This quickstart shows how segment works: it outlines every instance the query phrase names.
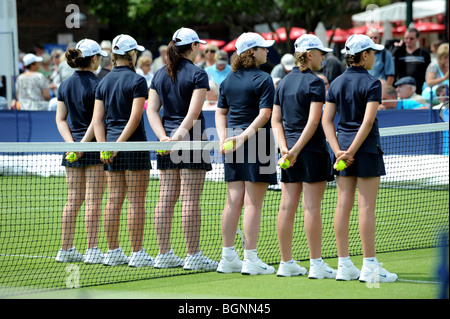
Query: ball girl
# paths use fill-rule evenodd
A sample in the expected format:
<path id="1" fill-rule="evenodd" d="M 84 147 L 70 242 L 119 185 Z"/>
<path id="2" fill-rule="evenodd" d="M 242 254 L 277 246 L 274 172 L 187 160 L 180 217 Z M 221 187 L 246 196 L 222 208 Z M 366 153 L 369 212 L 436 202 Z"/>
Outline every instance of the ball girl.
<path id="1" fill-rule="evenodd" d="M 68 160 L 64 157 L 62 163 L 65 167 L 68 192 L 68 199 L 63 211 L 62 224 L 62 246 L 56 258 L 57 262 L 71 262 L 84 260 L 85 263 L 102 263 L 104 256 L 97 246 L 99 225 L 101 213 L 101 201 L 105 188 L 103 168 L 97 152 L 76 152 L 76 160 Z M 56 117 L 56 122 L 58 130 L 65 142 L 71 143 L 76 142 L 95 142 L 93 126 L 91 124 L 93 114 L 95 98 L 95 91 L 100 80 L 96 77 L 95 73 L 101 61 L 101 56 L 107 56 L 106 52 L 102 51 L 98 43 L 89 39 L 83 39 L 73 48 L 68 50 L 65 55 L 69 65 L 76 70 L 69 78 L 62 82 L 58 90 Z M 79 210 L 84 201 L 86 201 L 85 216 L 85 225 L 87 236 L 87 249 L 84 258 L 73 246 L 73 237 Z M 70 122 L 67 120 L 70 115 Z"/>
<path id="2" fill-rule="evenodd" d="M 215 120 L 221 147 L 225 142 L 232 141 L 233 148 L 225 152 L 225 178 L 227 185 L 227 200 L 222 216 L 223 253 L 217 271 L 223 273 L 241 272 L 246 275 L 271 274 L 275 271 L 273 267 L 263 263 L 257 254 L 257 241 L 260 228 L 262 205 L 265 194 L 270 184 L 276 184 L 276 168 L 274 164 L 271 173 L 270 160 L 266 164 L 260 154 L 275 156 L 270 148 L 270 144 L 272 139 L 270 121 L 273 105 L 275 88 L 271 76 L 257 67 L 267 61 L 268 48 L 274 44 L 274 40 L 265 40 L 260 34 L 248 32 L 241 35 L 236 42 L 236 50 L 231 59 L 232 71 L 221 84 Z M 243 224 L 245 241 L 244 262 L 240 260 L 234 247 L 236 233 L 243 205 L 244 209 Z"/>
<path id="3" fill-rule="evenodd" d="M 174 151 L 157 155 L 157 166 L 160 171 L 160 189 L 159 200 L 155 210 L 154 220 L 159 249 L 155 264 L 155 268 L 167 268 L 183 266 L 185 270 L 207 270 L 216 269 L 218 263 L 203 255 L 200 249 L 201 213 L 200 204 L 200 197 L 202 193 L 206 172 L 212 169 L 209 156 L 201 151 Z M 200 39 L 195 31 L 189 28 L 181 28 L 175 32 L 167 50 L 167 65 L 157 71 L 151 83 L 147 112 L 149 122 L 159 141 L 204 140 L 205 122 L 202 111 L 202 107 L 209 89 L 208 77 L 205 71 L 193 64 L 199 52 L 199 44 L 207 43 Z M 176 255 L 171 246 L 171 230 L 175 204 L 180 197 L 182 204 L 182 226 L 185 238 L 187 255 L 184 260 Z M 163 105 L 163 112 L 161 119 L 160 110 Z"/>
<path id="4" fill-rule="evenodd" d="M 375 51 L 383 50 L 384 46 L 375 44 L 370 38 L 364 35 L 353 35 L 346 41 L 346 62 L 348 67 L 345 72 L 331 83 L 328 93 L 322 121 L 324 131 L 333 152 L 337 164 L 341 160 L 346 161 L 346 168 L 341 171 L 335 170 L 337 186 L 337 206 L 335 214 L 335 233 L 339 259 L 336 280 L 353 280 L 358 279 L 363 282 L 392 282 L 397 280 L 397 275 L 386 271 L 378 262 L 375 256 L 375 212 L 376 202 L 380 181 L 380 176 L 385 175 L 385 170 L 380 141 L 378 122 L 376 116 L 378 107 L 381 102 L 382 86 L 379 80 L 368 73 L 375 60 Z M 356 187 L 358 191 L 359 229 L 362 244 L 363 256 L 363 265 L 361 271 L 353 265 L 349 255 L 349 220 L 355 197 Z M 340 116 L 336 134 L 334 119 L 337 112 Z"/>
<path id="5" fill-rule="evenodd" d="M 297 39 L 295 43 L 295 68 L 277 85 L 272 120 L 272 126 L 283 159 L 289 160 L 291 166 L 282 171 L 281 179 L 282 185 L 282 195 L 277 224 L 277 229 L 282 261 L 278 269 L 277 275 L 286 277 L 306 274 L 306 269 L 294 262 L 292 255 L 292 241 L 295 216 L 302 192 L 305 230 L 310 252 L 310 266 L 309 277 L 314 279 L 335 278 L 336 271 L 328 266 L 321 258 L 322 226 L 321 217 L 321 203 L 326 187 L 326 182 L 333 179 L 331 172 L 331 160 L 321 123 L 322 108 L 325 101 L 325 86 L 323 81 L 312 72 L 320 70 L 326 54 L 333 50 L 324 47 L 320 39 L 316 36 L 307 34 Z"/>
<path id="6" fill-rule="evenodd" d="M 106 237 L 109 249 L 102 264 L 110 266 L 122 264 L 127 264 L 132 267 L 140 267 L 153 266 L 154 260 L 143 248 L 143 239 L 145 220 L 145 199 L 151 165 L 149 151 L 142 151 L 132 152 L 122 151 L 113 153 L 109 159 L 101 159 L 105 164 L 108 188 L 108 199 L 105 209 L 104 224 Z M 112 59 L 115 67 L 102 80 L 97 89 L 94 113 L 94 130 L 98 142 L 124 142 L 143 141 L 147 140 L 142 114 L 148 94 L 146 79 L 135 72 L 135 67 L 137 56 L 137 51 L 144 52 L 144 47 L 138 45 L 135 39 L 128 35 L 121 34 L 115 37 L 112 43 Z M 128 229 L 132 251 L 131 257 L 126 256 L 119 245 L 120 213 L 125 197 L 126 195 L 129 203 L 128 212 Z"/>

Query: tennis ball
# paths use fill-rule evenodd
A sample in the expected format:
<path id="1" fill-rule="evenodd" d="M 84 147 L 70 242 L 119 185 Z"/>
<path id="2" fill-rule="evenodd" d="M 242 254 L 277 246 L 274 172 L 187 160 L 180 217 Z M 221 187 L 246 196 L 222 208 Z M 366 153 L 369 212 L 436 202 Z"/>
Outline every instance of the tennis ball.
<path id="1" fill-rule="evenodd" d="M 228 141 L 223 144 L 223 149 L 226 150 L 232 150 L 234 146 L 234 144 L 232 140 Z"/>
<path id="2" fill-rule="evenodd" d="M 279 166 L 283 169 L 287 169 L 289 167 L 290 163 L 290 161 L 286 158 L 282 157 L 278 162 Z"/>
<path id="3" fill-rule="evenodd" d="M 335 169 L 339 171 L 341 171 L 345 169 L 346 168 L 346 164 L 345 161 L 341 160 L 336 164 L 335 165 Z"/>
<path id="4" fill-rule="evenodd" d="M 157 154 L 162 154 L 168 151 L 164 150 L 157 150 L 157 152 L 156 150 Z"/>
<path id="5" fill-rule="evenodd" d="M 66 156 L 66 160 L 70 162 L 70 163 L 74 162 L 77 158 L 77 156 L 75 152 L 69 152 Z"/>
<path id="6" fill-rule="evenodd" d="M 102 153 L 101 151 L 101 158 L 106 160 L 110 158 L 111 156 L 111 152 L 107 151 L 103 151 Z"/>

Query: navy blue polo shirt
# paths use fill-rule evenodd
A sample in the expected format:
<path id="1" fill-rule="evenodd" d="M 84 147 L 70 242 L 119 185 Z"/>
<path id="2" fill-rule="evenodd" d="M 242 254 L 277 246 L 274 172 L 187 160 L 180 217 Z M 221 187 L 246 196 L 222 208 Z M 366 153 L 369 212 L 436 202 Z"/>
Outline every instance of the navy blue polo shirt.
<path id="1" fill-rule="evenodd" d="M 220 92 L 218 102 L 218 108 L 229 108 L 229 116 L 228 127 L 233 128 L 239 128 L 246 129 L 259 114 L 260 109 L 265 108 L 273 109 L 274 96 L 275 88 L 270 74 L 259 69 L 240 69 L 235 72 L 231 72 L 223 82 L 220 87 Z M 270 120 L 263 126 L 270 129 Z"/>
<path id="2" fill-rule="evenodd" d="M 194 90 L 199 89 L 205 89 L 209 90 L 209 82 L 207 73 L 195 65 L 189 60 L 185 58 L 180 58 L 177 72 L 173 83 L 166 71 L 166 65 L 158 70 L 152 80 L 150 88 L 156 90 L 161 100 L 163 109 L 162 122 L 167 135 L 170 136 L 181 124 L 188 112 L 191 100 Z M 201 124 L 201 130 L 200 134 L 203 134 L 205 127 L 205 121 L 202 111 L 197 119 Z M 200 140 L 201 136 L 194 136 L 190 134 L 191 139 Z"/>
<path id="3" fill-rule="evenodd" d="M 106 138 L 107 142 L 115 142 L 119 137 L 130 118 L 133 100 L 140 97 L 148 98 L 148 88 L 145 78 L 134 72 L 127 66 L 117 66 L 100 81 L 96 94 L 96 99 L 103 101 L 105 109 L 105 116 Z M 145 141 L 147 140 L 143 117 L 141 117 L 140 123 L 128 141 Z"/>
<path id="4" fill-rule="evenodd" d="M 362 67 L 349 67 L 346 71 L 332 82 L 327 93 L 327 101 L 336 104 L 336 108 L 339 115 L 339 120 L 337 128 L 337 137 L 341 150 L 347 150 L 353 141 L 362 123 L 365 113 L 367 102 L 377 102 L 381 103 L 382 90 L 382 86 L 379 79 L 369 74 L 367 70 Z M 380 137 L 379 133 L 378 120 L 375 118 L 371 131 L 361 146 L 358 151 L 373 153 L 378 153 L 378 146 L 380 146 Z"/>
<path id="5" fill-rule="evenodd" d="M 68 78 L 61 83 L 58 89 L 58 93 L 57 97 L 58 101 L 64 102 L 69 114 L 69 125 L 74 141 L 77 142 L 81 141 L 87 130 L 90 124 L 92 119 L 95 100 L 95 91 L 100 80 L 96 77 L 94 73 L 89 71 L 81 71 L 77 70 Z"/>
<path id="6" fill-rule="evenodd" d="M 299 67 L 294 67 L 290 73 L 284 77 L 277 87 L 275 94 L 274 104 L 279 105 L 282 113 L 282 120 L 287 146 L 290 150 L 295 145 L 303 131 L 309 118 L 310 108 L 312 102 L 325 102 L 325 87 L 324 82 L 309 69 L 305 70 L 304 72 L 300 71 Z M 325 136 L 320 122 L 317 129 L 309 142 L 305 145 L 304 150 L 319 151 L 323 150 L 325 146 Z"/>

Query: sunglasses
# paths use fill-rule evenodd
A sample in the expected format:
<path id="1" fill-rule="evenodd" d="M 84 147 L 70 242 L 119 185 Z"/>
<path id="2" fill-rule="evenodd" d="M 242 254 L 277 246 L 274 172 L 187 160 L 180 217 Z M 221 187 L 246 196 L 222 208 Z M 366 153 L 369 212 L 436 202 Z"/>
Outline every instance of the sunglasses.
<path id="1" fill-rule="evenodd" d="M 217 51 L 215 50 L 211 50 L 207 49 L 206 51 L 205 49 L 205 53 L 214 53 Z"/>

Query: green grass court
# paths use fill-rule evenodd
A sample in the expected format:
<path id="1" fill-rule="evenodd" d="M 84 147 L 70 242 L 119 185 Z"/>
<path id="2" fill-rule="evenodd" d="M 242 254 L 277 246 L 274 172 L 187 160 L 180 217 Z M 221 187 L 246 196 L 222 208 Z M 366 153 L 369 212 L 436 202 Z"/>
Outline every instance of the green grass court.
<path id="1" fill-rule="evenodd" d="M 187 272 L 182 269 L 161 270 L 150 268 L 109 267 L 76 263 L 80 289 L 65 289 L 71 274 L 70 264 L 55 263 L 54 258 L 61 245 L 60 223 L 61 215 L 66 199 L 65 177 L 1 176 L 0 251 L 0 297 L 26 298 L 118 298 L 221 299 L 225 298 L 266 299 L 350 299 L 354 298 L 363 299 L 430 299 L 437 298 L 439 287 L 435 269 L 440 262 L 440 250 L 435 248 L 443 231 L 448 232 L 449 190 L 380 188 L 377 209 L 377 249 L 379 259 L 389 271 L 399 273 L 399 282 L 371 288 L 357 281 L 344 283 L 331 280 L 310 280 L 306 277 L 279 278 L 274 275 L 249 277 L 238 274 L 225 275 L 212 272 Z M 206 181 L 202 201 L 202 236 L 200 246 L 204 254 L 219 261 L 221 253 L 221 235 L 220 218 L 226 196 L 226 185 L 222 182 Z M 276 230 L 276 221 L 281 193 L 272 189 L 266 195 L 258 247 L 258 254 L 263 261 L 278 266 L 279 254 Z M 336 200 L 336 188 L 330 184 L 324 197 L 322 210 L 323 230 L 323 256 L 331 267 L 337 267 L 336 251 L 334 239 L 333 217 Z M 147 219 L 144 246 L 150 255 L 157 256 L 157 247 L 153 227 L 153 213 L 158 197 L 158 180 L 152 178 L 149 185 L 146 202 Z M 303 228 L 303 215 L 300 207 L 295 223 L 294 258 L 309 269 L 309 255 Z M 184 237 L 181 228 L 181 205 L 177 204 L 172 233 L 172 246 L 179 257 L 185 257 Z M 358 229 L 357 210 L 353 210 L 351 224 L 350 252 L 357 267 L 362 265 L 361 250 Z M 79 251 L 84 253 L 86 242 L 82 212 L 80 212 L 74 242 Z M 122 216 L 120 242 L 127 256 L 131 253 L 126 225 L 126 201 Z M 99 248 L 106 252 L 106 240 L 101 226 L 99 237 Z M 242 237 L 236 236 L 236 247 L 243 256 Z M 11 294 L 20 290 L 24 295 Z"/>

